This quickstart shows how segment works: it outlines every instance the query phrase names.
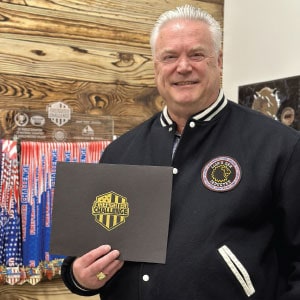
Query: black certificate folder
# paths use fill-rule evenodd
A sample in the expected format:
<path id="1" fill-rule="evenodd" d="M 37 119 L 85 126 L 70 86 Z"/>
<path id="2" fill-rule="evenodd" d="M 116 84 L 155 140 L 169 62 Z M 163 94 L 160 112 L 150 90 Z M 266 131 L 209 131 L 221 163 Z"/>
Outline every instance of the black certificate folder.
<path id="1" fill-rule="evenodd" d="M 74 162 L 57 162 L 56 179 L 53 206 L 50 250 L 52 254 L 79 256 L 103 244 L 110 244 L 113 248 L 121 251 L 121 260 L 159 263 L 165 263 L 166 257 L 172 184 L 172 167 L 124 165 L 80 163 Z"/>

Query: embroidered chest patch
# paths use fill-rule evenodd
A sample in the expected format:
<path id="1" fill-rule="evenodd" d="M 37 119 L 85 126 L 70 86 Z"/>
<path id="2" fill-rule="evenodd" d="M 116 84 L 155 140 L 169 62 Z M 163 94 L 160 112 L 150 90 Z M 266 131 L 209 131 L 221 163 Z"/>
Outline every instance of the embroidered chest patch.
<path id="1" fill-rule="evenodd" d="M 228 156 L 220 156 L 211 160 L 206 164 L 202 170 L 201 175 L 202 181 L 205 187 L 213 191 L 219 192 L 223 192 L 231 190 L 237 186 L 240 181 L 241 177 L 241 169 L 237 161 L 232 158 Z"/>

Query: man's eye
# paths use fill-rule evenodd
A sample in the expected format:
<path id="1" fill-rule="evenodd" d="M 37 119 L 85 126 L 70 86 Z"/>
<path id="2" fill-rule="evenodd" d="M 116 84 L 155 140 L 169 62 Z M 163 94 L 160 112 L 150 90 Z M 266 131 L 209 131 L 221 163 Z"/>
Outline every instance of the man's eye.
<path id="1" fill-rule="evenodd" d="M 162 60 L 164 62 L 172 62 L 176 60 L 178 58 L 174 55 L 167 55 L 163 57 Z"/>
<path id="2" fill-rule="evenodd" d="M 205 58 L 204 54 L 200 53 L 193 53 L 195 54 L 191 55 L 191 57 L 193 60 L 200 61 L 205 59 Z"/>

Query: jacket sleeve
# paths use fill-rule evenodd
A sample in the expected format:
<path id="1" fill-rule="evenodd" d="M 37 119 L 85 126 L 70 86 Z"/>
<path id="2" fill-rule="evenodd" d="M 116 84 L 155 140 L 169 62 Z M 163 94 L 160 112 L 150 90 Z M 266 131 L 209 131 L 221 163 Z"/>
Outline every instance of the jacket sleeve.
<path id="1" fill-rule="evenodd" d="M 82 296 L 93 296 L 99 294 L 99 290 L 92 290 L 86 289 L 79 284 L 75 279 L 73 275 L 72 268 L 73 261 L 77 258 L 73 256 L 69 256 L 64 259 L 61 269 L 61 276 L 64 283 L 67 288 L 73 293 Z"/>
<path id="2" fill-rule="evenodd" d="M 277 191 L 279 200 L 275 222 L 276 230 L 277 230 L 278 256 L 281 269 L 281 274 L 285 279 L 285 286 L 281 291 L 280 300 L 300 300 L 300 138 L 298 140 L 289 159 L 280 182 L 278 183 L 279 187 Z"/>

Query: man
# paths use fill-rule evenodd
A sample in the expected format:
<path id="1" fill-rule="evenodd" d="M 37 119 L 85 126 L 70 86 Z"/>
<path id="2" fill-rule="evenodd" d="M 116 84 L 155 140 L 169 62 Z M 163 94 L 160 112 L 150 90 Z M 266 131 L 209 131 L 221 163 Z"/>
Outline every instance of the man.
<path id="1" fill-rule="evenodd" d="M 220 80 L 222 65 L 221 36 L 220 26 L 212 17 L 202 10 L 187 5 L 162 14 L 155 26 L 151 38 L 157 88 L 167 104 L 164 110 L 136 128 L 120 137 L 108 146 L 101 159 L 102 163 L 172 166 L 174 171 L 171 212 L 166 264 L 123 262 L 118 260 L 119 252 L 104 244 L 79 258 L 69 257 L 65 259 L 62 269 L 62 277 L 67 287 L 75 293 L 82 295 L 93 295 L 100 293 L 101 299 L 124 300 L 218 300 L 223 299 L 300 300 L 300 202 L 298 190 L 300 186 L 300 136 L 298 132 L 257 112 L 241 106 L 226 99 L 220 86 Z"/>

